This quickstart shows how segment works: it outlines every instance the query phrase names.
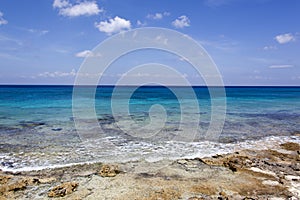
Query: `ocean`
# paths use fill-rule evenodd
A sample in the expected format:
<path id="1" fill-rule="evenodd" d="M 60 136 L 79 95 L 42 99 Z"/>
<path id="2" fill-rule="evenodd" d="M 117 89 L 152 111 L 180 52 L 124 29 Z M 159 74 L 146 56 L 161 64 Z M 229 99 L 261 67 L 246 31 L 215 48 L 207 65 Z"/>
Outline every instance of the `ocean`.
<path id="1" fill-rule="evenodd" d="M 226 96 L 211 97 L 207 87 L 193 87 L 199 110 L 191 106 L 186 106 L 182 109 L 182 104 L 191 105 L 191 97 L 188 92 L 192 88 L 180 87 L 146 86 L 138 87 L 132 94 L 128 94 L 134 89 L 130 86 L 122 86 L 115 93 L 114 86 L 97 86 L 94 98 L 90 99 L 84 95 L 77 97 L 81 103 L 77 108 L 79 112 L 74 117 L 73 86 L 51 86 L 1 85 L 0 90 L 0 170 L 19 171 L 48 168 L 91 162 L 125 162 L 135 160 L 145 160 L 152 162 L 164 159 L 170 159 L 202 157 L 231 152 L 246 148 L 264 149 L 280 142 L 289 141 L 300 142 L 296 135 L 300 135 L 300 87 L 225 87 Z M 221 130 L 212 140 L 205 136 L 213 117 L 212 112 L 212 102 L 216 98 L 226 103 L 225 120 Z M 94 102 L 95 116 L 90 115 L 86 105 Z M 182 92 L 180 99 L 173 93 L 173 89 Z M 164 115 L 150 108 L 164 109 Z M 80 88 L 83 92 L 91 90 L 89 86 Z M 149 124 L 152 125 L 146 129 L 138 129 Z M 95 118 L 98 127 L 93 127 Z M 181 122 L 184 114 L 185 122 Z M 82 127 L 79 120 L 86 126 Z M 188 140 L 184 136 L 189 135 Z"/>

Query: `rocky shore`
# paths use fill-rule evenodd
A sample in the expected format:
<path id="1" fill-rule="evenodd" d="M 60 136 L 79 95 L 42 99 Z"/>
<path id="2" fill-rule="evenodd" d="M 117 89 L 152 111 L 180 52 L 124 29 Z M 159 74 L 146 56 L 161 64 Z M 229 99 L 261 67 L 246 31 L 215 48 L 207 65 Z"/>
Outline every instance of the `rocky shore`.
<path id="1" fill-rule="evenodd" d="M 157 162 L 150 163 L 145 161 L 138 161 L 122 163 L 105 164 L 101 163 L 78 165 L 60 168 L 36 171 L 12 173 L 10 172 L 0 172 L 0 200 L 5 199 L 105 199 L 113 200 L 114 199 L 130 200 L 135 199 L 150 200 L 163 199 L 161 200 L 180 199 L 196 200 L 203 199 L 271 199 L 275 200 L 282 199 L 300 199 L 300 146 L 296 143 L 289 142 L 282 144 L 275 148 L 262 150 L 246 150 L 224 155 L 217 155 L 207 158 L 184 159 L 173 161 L 166 160 Z"/>

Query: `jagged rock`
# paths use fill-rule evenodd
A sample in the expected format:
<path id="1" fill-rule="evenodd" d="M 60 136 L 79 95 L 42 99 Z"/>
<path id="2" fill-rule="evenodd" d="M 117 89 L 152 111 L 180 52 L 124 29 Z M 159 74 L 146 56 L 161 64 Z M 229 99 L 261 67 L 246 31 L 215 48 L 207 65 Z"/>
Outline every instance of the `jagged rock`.
<path id="1" fill-rule="evenodd" d="M 2 175 L 1 173 L 0 178 L 0 184 L 5 184 L 13 177 L 10 175 Z"/>
<path id="2" fill-rule="evenodd" d="M 100 176 L 105 177 L 114 177 L 118 174 L 120 173 L 119 168 L 117 165 L 103 165 L 101 168 L 100 172 L 99 173 Z"/>
<path id="3" fill-rule="evenodd" d="M 284 143 L 280 145 L 283 149 L 291 151 L 299 151 L 300 149 L 300 145 L 296 143 L 290 142 L 286 142 L 288 143 Z"/>
<path id="4" fill-rule="evenodd" d="M 5 194 L 6 192 L 22 190 L 26 188 L 26 186 L 36 184 L 34 183 L 38 183 L 38 179 L 36 178 L 28 177 L 24 177 L 23 179 L 15 181 L 16 182 L 9 183 L 8 179 L 7 182 L 4 184 L 0 186 L 0 194 Z"/>
<path id="5" fill-rule="evenodd" d="M 76 182 L 65 182 L 60 185 L 56 186 L 53 188 L 48 192 L 48 197 L 62 197 L 66 195 L 70 194 L 75 191 L 75 190 L 79 184 Z"/>

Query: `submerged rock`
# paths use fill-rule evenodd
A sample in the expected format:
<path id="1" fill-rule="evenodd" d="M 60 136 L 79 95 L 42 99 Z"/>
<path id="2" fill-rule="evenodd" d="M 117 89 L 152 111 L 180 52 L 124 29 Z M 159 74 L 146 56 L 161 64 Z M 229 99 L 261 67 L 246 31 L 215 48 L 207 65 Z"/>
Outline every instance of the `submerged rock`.
<path id="1" fill-rule="evenodd" d="M 49 191 L 48 193 L 48 197 L 62 197 L 66 195 L 70 194 L 75 191 L 77 187 L 79 184 L 76 182 L 65 182 L 60 185 L 56 186 Z"/>
<path id="2" fill-rule="evenodd" d="M 50 130 L 55 131 L 61 131 L 63 129 L 61 128 L 53 128 Z"/>
<path id="3" fill-rule="evenodd" d="M 34 128 L 34 127 L 46 125 L 46 123 L 42 122 L 27 121 L 22 121 L 18 124 L 21 126 L 25 128 Z"/>

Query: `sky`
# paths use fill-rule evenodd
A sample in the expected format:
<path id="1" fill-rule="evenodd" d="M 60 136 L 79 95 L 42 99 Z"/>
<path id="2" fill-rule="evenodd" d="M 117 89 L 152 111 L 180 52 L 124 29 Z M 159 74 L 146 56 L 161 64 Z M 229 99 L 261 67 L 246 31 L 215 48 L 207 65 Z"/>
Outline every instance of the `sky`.
<path id="1" fill-rule="evenodd" d="M 225 85 L 300 85 L 300 0 L 285 1 L 281 0 L 167 0 L 160 1 L 142 0 L 28 0 L 0 0 L 0 84 L 73 84 L 77 72 L 86 57 L 93 56 L 92 50 L 103 41 L 120 32 L 145 27 L 160 27 L 178 31 L 189 36 L 199 43 L 209 54 L 218 68 L 223 79 Z M 151 62 L 156 62 L 174 67 L 178 71 L 193 84 L 199 83 L 199 76 L 185 63 L 174 55 L 150 50 L 131 54 L 114 63 L 103 76 L 103 84 L 113 84 L 133 65 Z"/>

